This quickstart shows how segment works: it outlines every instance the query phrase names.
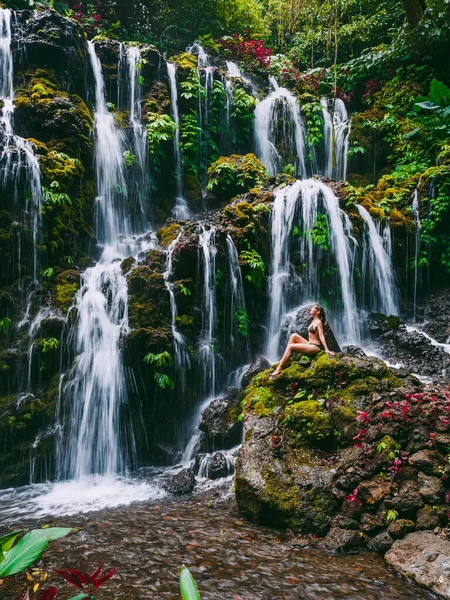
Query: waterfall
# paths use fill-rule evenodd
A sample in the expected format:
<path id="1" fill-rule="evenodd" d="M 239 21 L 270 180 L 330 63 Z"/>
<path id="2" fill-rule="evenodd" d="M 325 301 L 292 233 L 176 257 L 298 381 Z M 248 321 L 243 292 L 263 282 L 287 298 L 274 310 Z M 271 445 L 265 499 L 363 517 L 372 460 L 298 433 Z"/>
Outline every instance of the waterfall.
<path id="1" fill-rule="evenodd" d="M 417 298 L 418 280 L 419 266 L 420 240 L 422 226 L 420 218 L 418 189 L 417 191 L 417 187 L 414 191 L 411 209 L 414 221 L 416 225 L 414 258 L 414 280 L 413 303 L 413 320 L 416 321 Z"/>
<path id="2" fill-rule="evenodd" d="M 173 269 L 173 254 L 182 235 L 181 230 L 177 237 L 172 241 L 167 250 L 166 261 L 166 268 L 163 275 L 166 287 L 169 293 L 171 312 L 171 325 L 175 356 L 175 367 L 177 370 L 176 374 L 180 381 L 183 390 L 186 382 L 186 372 L 190 367 L 190 359 L 186 347 L 186 340 L 182 334 L 177 330 L 176 325 L 177 309 L 173 285 L 170 281 Z"/>
<path id="3" fill-rule="evenodd" d="M 335 141 L 335 165 L 333 168 L 333 179 L 337 181 L 342 180 L 346 181 L 347 169 L 347 156 L 351 123 L 348 117 L 347 111 L 344 102 L 340 99 L 336 98 L 334 101 L 333 120 L 334 135 Z"/>
<path id="4" fill-rule="evenodd" d="M 388 251 L 385 250 L 382 237 L 378 231 L 372 218 L 368 211 L 361 205 L 357 204 L 356 207 L 358 211 L 365 223 L 365 241 L 364 245 L 362 270 L 363 274 L 363 288 L 365 283 L 366 271 L 368 275 L 368 291 L 369 309 L 372 311 L 377 311 L 387 315 L 398 314 L 398 295 L 393 273 L 390 251 L 390 229 L 386 226 L 388 246 Z"/>
<path id="5" fill-rule="evenodd" d="M 331 179 L 333 175 L 333 123 L 328 108 L 328 102 L 326 98 L 322 98 L 321 101 L 322 109 L 322 113 L 324 120 L 323 136 L 324 158 L 324 163 L 323 174 L 327 177 Z"/>
<path id="6" fill-rule="evenodd" d="M 4 190 L 11 199 L 18 214 L 18 218 L 23 220 L 32 237 L 33 247 L 32 278 L 30 293 L 38 284 L 38 249 L 42 199 L 41 184 L 41 174 L 38 160 L 34 153 L 33 145 L 27 140 L 14 133 L 14 94 L 13 81 L 14 75 L 12 49 L 11 18 L 12 14 L 10 9 L 0 9 L 0 101 L 3 105 L 0 118 L 1 135 L 0 146 L 0 189 Z M 28 189 L 29 193 L 25 195 L 25 200 L 22 204 L 21 193 L 24 182 Z M 30 301 L 28 297 L 26 313 L 21 325 L 28 321 L 30 306 Z"/>
<path id="7" fill-rule="evenodd" d="M 227 351 L 231 357 L 235 360 L 239 354 L 238 341 L 239 336 L 245 340 L 244 360 L 248 360 L 250 356 L 250 347 L 248 335 L 240 334 L 238 328 L 237 313 L 238 309 L 242 315 L 247 315 L 246 309 L 246 305 L 238 253 L 231 236 L 228 234 L 226 238 L 228 254 L 228 262 L 230 278 L 230 282 L 229 299 L 227 303 L 229 312 L 229 327 L 224 326 L 224 333 L 229 344 Z"/>
<path id="8" fill-rule="evenodd" d="M 213 226 L 207 231 L 203 225 L 199 237 L 199 248 L 202 261 L 203 271 L 202 314 L 202 327 L 199 352 L 199 367 L 202 374 L 202 396 L 205 398 L 211 398 L 216 392 L 216 360 L 215 333 L 217 320 L 216 307 L 216 270 L 215 261 L 216 257 L 215 234 L 215 229 Z"/>
<path id="9" fill-rule="evenodd" d="M 136 192 L 138 206 L 140 215 L 145 218 L 148 211 L 145 202 L 149 194 L 149 187 L 148 170 L 149 172 L 147 134 L 142 122 L 142 85 L 140 81 L 140 72 L 142 61 L 139 46 L 128 46 L 126 54 L 128 63 L 129 95 L 129 117 L 132 125 L 133 141 L 132 145 L 135 162 L 133 166 L 133 182 Z"/>
<path id="10" fill-rule="evenodd" d="M 323 293 L 329 292 L 321 281 L 317 259 L 318 249 L 315 244 L 312 232 L 318 221 L 319 214 L 326 215 L 329 238 L 326 242 L 330 254 L 334 261 L 339 283 L 339 301 L 342 305 L 341 310 L 336 305 L 336 331 L 348 344 L 359 339 L 359 328 L 357 323 L 355 295 L 352 274 L 353 253 L 351 246 L 354 242 L 351 233 L 351 225 L 346 214 L 339 208 L 339 201 L 330 188 L 323 183 L 313 179 L 302 180 L 298 180 L 293 184 L 276 192 L 271 215 L 272 255 L 269 284 L 269 308 L 267 354 L 271 359 L 277 359 L 279 350 L 280 326 L 284 315 L 295 307 L 310 301 L 320 302 Z M 303 275 L 298 275 L 291 261 L 293 251 L 299 251 L 300 261 L 307 270 Z M 331 277 L 327 277 L 326 286 L 330 286 Z M 320 206 L 324 213 L 319 213 Z"/>
<path id="11" fill-rule="evenodd" d="M 131 232 L 128 214 L 122 208 L 127 194 L 123 156 L 125 143 L 123 133 L 116 128 L 113 114 L 107 109 L 104 82 L 100 60 L 96 54 L 93 42 L 88 42 L 88 50 L 95 81 L 95 97 L 96 101 L 95 122 L 96 139 L 95 144 L 97 194 L 96 203 L 96 232 L 99 243 L 109 243 L 118 239 L 120 233 L 129 238 Z"/>
<path id="12" fill-rule="evenodd" d="M 107 108 L 102 70 L 93 44 L 89 42 L 89 54 L 95 79 L 96 102 L 95 117 L 96 180 L 98 193 L 96 212 L 97 237 L 103 244 L 103 252 L 100 261 L 93 267 L 86 269 L 81 278 L 81 286 L 75 298 L 77 320 L 69 334 L 68 341 L 72 341 L 75 359 L 66 376 L 62 376 L 60 387 L 60 418 L 62 425 L 67 421 L 68 430 L 61 438 L 61 447 L 58 452 L 58 477 L 63 478 L 77 478 L 89 474 L 107 474 L 124 473 L 131 458 L 127 450 L 133 446 L 131 435 L 123 419 L 122 408 L 128 400 L 120 339 L 128 330 L 128 292 L 127 283 L 120 266 L 120 259 L 138 252 L 138 246 L 133 237 L 127 209 L 122 200 L 126 192 L 123 159 L 123 137 Z"/>
<path id="13" fill-rule="evenodd" d="M 184 220 L 189 218 L 189 211 L 187 203 L 183 197 L 182 188 L 182 162 L 180 142 L 180 121 L 178 107 L 178 97 L 176 77 L 176 66 L 168 61 L 167 66 L 171 101 L 172 117 L 177 126 L 175 133 L 174 140 L 175 173 L 176 179 L 176 203 L 173 212 L 174 218 L 178 220 Z"/>
<path id="14" fill-rule="evenodd" d="M 304 140 L 305 136 L 305 128 L 297 99 L 288 89 L 279 86 L 274 79 L 269 78 L 274 89 L 264 100 L 258 103 L 255 110 L 255 139 L 256 153 L 271 175 L 282 172 L 284 167 L 290 162 L 296 166 L 297 177 L 306 177 Z M 281 145 L 281 154 L 277 148 L 277 144 Z"/>
<path id="15" fill-rule="evenodd" d="M 242 78 L 242 75 L 240 70 L 236 63 L 235 63 L 231 61 L 226 61 L 227 72 L 227 76 L 230 77 L 235 77 Z"/>

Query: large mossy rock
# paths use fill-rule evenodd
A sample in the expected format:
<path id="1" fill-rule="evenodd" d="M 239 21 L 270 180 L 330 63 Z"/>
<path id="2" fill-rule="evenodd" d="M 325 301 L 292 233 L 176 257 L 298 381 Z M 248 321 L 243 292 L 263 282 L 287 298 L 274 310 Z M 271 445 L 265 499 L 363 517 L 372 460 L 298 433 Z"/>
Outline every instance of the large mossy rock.
<path id="1" fill-rule="evenodd" d="M 259 159 L 254 154 L 250 153 L 244 156 L 234 154 L 228 157 L 221 157 L 209 167 L 208 171 L 209 181 L 206 188 L 218 197 L 229 199 L 238 194 L 248 191 L 257 186 L 261 186 L 268 175 L 267 171 Z"/>
<path id="2" fill-rule="evenodd" d="M 374 397 L 383 393 L 388 396 L 398 390 L 410 389 L 418 381 L 413 378 L 400 379 L 379 359 L 367 356 L 359 349 L 350 348 L 346 353 L 332 358 L 321 352 L 315 357 L 302 357 L 292 361 L 277 379 L 270 380 L 270 369 L 256 375 L 245 390 L 243 403 L 245 439 L 236 462 L 235 490 L 238 507 L 249 518 L 261 523 L 293 528 L 304 533 L 326 534 L 330 526 L 332 518 L 338 511 L 343 498 L 341 490 L 336 490 L 336 480 L 342 472 L 347 473 L 347 467 L 342 468 L 346 457 L 351 473 L 360 458 L 358 449 L 348 448 L 356 452 L 336 459 L 337 446 L 351 446 L 358 429 L 357 411 L 368 411 Z M 390 445 L 385 441 L 386 455 L 394 449 L 394 442 Z M 355 482 L 350 476 L 349 486 Z"/>
<path id="3" fill-rule="evenodd" d="M 284 348 L 286 345 L 291 334 L 296 333 L 308 339 L 308 327 L 311 323 L 312 319 L 310 311 L 314 304 L 308 304 L 297 309 L 285 315 L 281 325 L 280 340 L 280 345 Z M 324 332 L 327 343 L 329 349 L 335 352 L 340 352 L 341 350 L 331 326 L 328 321 L 324 327 Z"/>

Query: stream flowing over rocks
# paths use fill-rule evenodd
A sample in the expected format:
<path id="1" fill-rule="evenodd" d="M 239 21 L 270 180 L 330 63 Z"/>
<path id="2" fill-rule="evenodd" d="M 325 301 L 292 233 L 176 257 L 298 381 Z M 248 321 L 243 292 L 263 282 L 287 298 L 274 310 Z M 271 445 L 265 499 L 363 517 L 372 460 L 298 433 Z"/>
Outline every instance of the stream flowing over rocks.
<path id="1" fill-rule="evenodd" d="M 413 128 L 419 109 L 449 111 L 440 104 L 450 99 L 443 83 L 426 82 L 437 104 L 425 99 L 425 83 L 409 87 L 400 118 L 384 117 L 390 105 L 371 76 L 358 91 L 365 108 L 326 80 L 321 68 L 299 75 L 305 90 L 289 79 L 290 67 L 233 55 L 237 35 L 185 46 L 121 41 L 93 33 L 82 4 L 69 18 L 42 4 L 19 10 L 0 7 L 0 532 L 54 525 L 75 528 L 68 537 L 51 542 L 36 567 L 56 586 L 54 568 L 90 569 L 94 563 L 118 566 L 117 575 L 95 595 L 99 599 L 178 598 L 177 576 L 184 563 L 194 575 L 203 599 L 252 600 L 299 598 L 392 599 L 450 597 L 450 285 L 448 261 L 450 160 L 447 149 L 433 150 L 438 159 L 421 174 L 393 166 L 393 151 L 374 134 L 395 121 L 398 130 L 389 140 L 407 140 L 408 154 L 415 155 L 418 134 L 425 125 Z M 308 340 L 316 303 L 322 308 L 324 334 L 330 353 L 313 337 L 305 355 L 294 352 L 277 378 L 271 376 L 293 332 Z M 0 600 L 14 600 L 25 591 L 25 575 L 0 578 Z"/>

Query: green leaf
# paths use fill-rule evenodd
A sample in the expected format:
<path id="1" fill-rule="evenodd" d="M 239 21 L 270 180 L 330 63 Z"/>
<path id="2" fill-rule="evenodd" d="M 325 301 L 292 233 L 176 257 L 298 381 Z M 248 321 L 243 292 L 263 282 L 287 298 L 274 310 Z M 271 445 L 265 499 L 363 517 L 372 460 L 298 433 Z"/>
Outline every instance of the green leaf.
<path id="1" fill-rule="evenodd" d="M 195 581 L 189 570 L 183 565 L 181 570 L 180 577 L 180 589 L 183 600 L 201 600 Z"/>
<path id="2" fill-rule="evenodd" d="M 29 532 L 10 550 L 4 553 L 4 559 L 0 566 L 0 577 L 8 576 L 22 571 L 38 560 L 44 551 L 49 541 L 58 539 L 68 534 L 72 530 L 69 528 L 51 528 L 49 529 L 33 530 Z"/>
<path id="3" fill-rule="evenodd" d="M 77 594 L 77 595 L 69 599 L 70 600 L 83 600 L 87 599 L 91 600 L 95 600 L 93 596 L 88 595 L 85 593 L 80 593 L 82 594 Z"/>
<path id="4" fill-rule="evenodd" d="M 12 546 L 19 533 L 23 530 L 21 529 L 15 531 L 0 537 L 0 546 L 3 552 L 5 552 L 9 550 Z"/>

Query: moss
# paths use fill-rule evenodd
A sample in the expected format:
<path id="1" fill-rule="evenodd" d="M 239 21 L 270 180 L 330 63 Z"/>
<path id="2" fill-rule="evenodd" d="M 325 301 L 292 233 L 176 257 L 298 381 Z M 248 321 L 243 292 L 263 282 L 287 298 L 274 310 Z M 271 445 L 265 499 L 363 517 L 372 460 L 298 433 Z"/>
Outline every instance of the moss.
<path id="1" fill-rule="evenodd" d="M 171 243 L 175 240 L 179 233 L 181 226 L 177 223 L 173 223 L 158 230 L 156 234 L 162 246 L 165 248 L 169 247 Z"/>
<path id="2" fill-rule="evenodd" d="M 331 436 L 333 429 L 333 425 L 328 413 L 323 410 L 320 402 L 313 400 L 305 400 L 286 407 L 283 424 L 299 434 L 304 438 L 313 443 L 317 443 L 326 440 Z"/>
<path id="3" fill-rule="evenodd" d="M 282 398 L 274 393 L 269 389 L 265 387 L 259 387 L 252 385 L 244 397 L 243 404 L 247 411 L 250 409 L 255 412 L 259 416 L 269 416 L 275 408 L 283 403 Z"/>
<path id="4" fill-rule="evenodd" d="M 59 274 L 56 279 L 56 285 L 53 292 L 53 301 L 56 307 L 64 314 L 68 311 L 73 302 L 74 297 L 79 288 L 80 282 L 80 276 L 78 272 L 73 270 L 68 270 Z"/>
<path id="5" fill-rule="evenodd" d="M 209 167 L 208 172 L 209 180 L 207 185 L 207 189 L 215 194 L 219 197 L 225 197 L 230 198 L 238 194 L 251 189 L 258 185 L 261 185 L 268 176 L 267 170 L 258 158 L 254 154 L 250 153 L 244 156 L 234 154 L 227 157 L 222 156 Z M 239 210 L 245 214 L 253 212 L 244 206 Z"/>
<path id="6" fill-rule="evenodd" d="M 183 177 L 183 184 L 184 194 L 189 202 L 193 207 L 200 207 L 203 199 L 201 186 L 198 177 L 197 177 L 191 173 L 185 173 Z"/>
<path id="7" fill-rule="evenodd" d="M 192 327 L 194 324 L 194 317 L 193 317 L 189 315 L 182 315 L 176 317 L 176 324 L 182 327 Z"/>

